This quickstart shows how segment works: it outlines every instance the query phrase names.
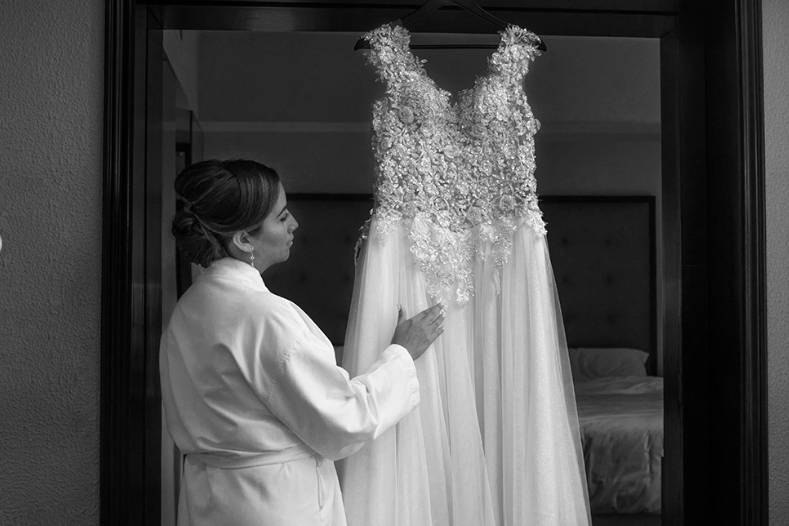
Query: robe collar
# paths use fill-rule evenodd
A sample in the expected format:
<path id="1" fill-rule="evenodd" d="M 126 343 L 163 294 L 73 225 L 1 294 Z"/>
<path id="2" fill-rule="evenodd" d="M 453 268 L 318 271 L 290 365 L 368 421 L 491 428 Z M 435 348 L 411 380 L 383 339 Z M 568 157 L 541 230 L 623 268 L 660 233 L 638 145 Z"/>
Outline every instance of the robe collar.
<path id="1" fill-rule="evenodd" d="M 258 270 L 247 263 L 231 257 L 224 257 L 213 262 L 207 270 L 207 273 L 220 277 L 228 277 L 231 279 L 235 279 L 250 283 L 252 285 L 268 290 Z"/>

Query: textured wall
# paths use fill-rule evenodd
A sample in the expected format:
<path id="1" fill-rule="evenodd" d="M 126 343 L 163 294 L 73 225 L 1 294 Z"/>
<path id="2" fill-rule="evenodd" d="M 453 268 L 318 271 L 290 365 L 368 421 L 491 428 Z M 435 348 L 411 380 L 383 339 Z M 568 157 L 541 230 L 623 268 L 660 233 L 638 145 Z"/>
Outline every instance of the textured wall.
<path id="1" fill-rule="evenodd" d="M 769 471 L 770 487 L 770 524 L 777 526 L 789 524 L 789 421 L 789 324 L 789 220 L 789 122 L 789 34 L 789 3 L 784 0 L 763 0 L 763 14 L 766 165 L 767 266 L 768 352 Z"/>
<path id="2" fill-rule="evenodd" d="M 3 0 L 0 9 L 0 200 L 0 234 L 4 240 L 0 260 L 0 489 L 0 524 L 94 525 L 98 522 L 100 261 L 101 197 L 101 136 L 104 7 L 100 0 L 59 0 L 55 2 L 30 2 L 23 0 Z"/>

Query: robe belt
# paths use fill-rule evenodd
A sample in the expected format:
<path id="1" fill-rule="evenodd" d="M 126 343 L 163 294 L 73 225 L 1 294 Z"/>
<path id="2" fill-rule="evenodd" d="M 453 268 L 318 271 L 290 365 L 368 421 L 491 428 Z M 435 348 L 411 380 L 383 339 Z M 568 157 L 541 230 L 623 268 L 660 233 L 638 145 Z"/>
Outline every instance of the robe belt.
<path id="1" fill-rule="evenodd" d="M 215 453 L 190 453 L 186 455 L 186 460 L 192 463 L 201 464 L 216 468 L 225 469 L 232 469 L 247 468 L 275 464 L 279 464 L 310 457 L 318 458 L 318 454 L 305 446 L 294 446 L 283 450 L 264 452 L 264 453 L 241 456 Z"/>

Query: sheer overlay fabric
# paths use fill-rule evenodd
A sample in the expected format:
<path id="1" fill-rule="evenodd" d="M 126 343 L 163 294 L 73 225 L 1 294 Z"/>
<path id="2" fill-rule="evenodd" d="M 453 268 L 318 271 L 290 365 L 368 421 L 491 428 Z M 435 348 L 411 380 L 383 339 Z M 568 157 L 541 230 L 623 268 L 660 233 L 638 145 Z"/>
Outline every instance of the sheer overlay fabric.
<path id="1" fill-rule="evenodd" d="M 385 25 L 365 35 L 371 48 L 368 58 L 387 90 L 373 108 L 373 148 L 377 164 L 376 203 L 360 247 L 343 364 L 351 374 L 366 369 L 392 337 L 399 305 L 410 316 L 440 300 L 447 306 L 445 332 L 416 364 L 421 400 L 419 407 L 392 429 L 351 456 L 341 466 L 343 494 L 350 526 L 507 525 L 588 525 L 590 521 L 577 416 L 561 315 L 536 193 L 534 135 L 540 129 L 523 92 L 522 81 L 532 60 L 539 54 L 533 34 L 513 25 L 503 32 L 499 48 L 490 56 L 488 74 L 477 79 L 473 87 L 453 95 L 434 84 L 409 48 L 410 36 L 403 27 Z"/>

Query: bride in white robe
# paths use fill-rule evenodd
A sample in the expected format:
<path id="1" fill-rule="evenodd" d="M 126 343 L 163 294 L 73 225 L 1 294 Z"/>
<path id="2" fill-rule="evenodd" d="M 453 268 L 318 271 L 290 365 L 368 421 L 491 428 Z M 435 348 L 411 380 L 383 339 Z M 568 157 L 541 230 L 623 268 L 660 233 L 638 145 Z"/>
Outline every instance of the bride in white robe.
<path id="1" fill-rule="evenodd" d="M 247 180 L 229 185 L 239 192 L 260 187 L 267 176 L 262 165 L 250 161 L 212 162 L 190 166 L 176 181 L 176 189 L 187 205 L 174 222 L 174 231 L 187 255 L 202 263 L 210 263 L 177 304 L 161 340 L 160 365 L 163 404 L 169 432 L 185 457 L 179 502 L 178 525 L 345 526 L 346 519 L 333 461 L 348 456 L 395 424 L 421 401 L 414 361 L 441 331 L 442 315 L 435 307 L 399 324 L 392 312 L 393 341 L 365 373 L 352 378 L 336 364 L 331 342 L 298 306 L 268 291 L 260 273 L 271 264 L 287 259 L 297 223 L 287 210 L 284 191 L 276 179 L 277 199 L 260 224 L 244 229 L 217 226 L 210 212 L 223 207 L 208 200 L 222 192 L 205 192 L 205 184 L 217 189 L 227 182 L 216 175 Z M 196 231 L 215 247 L 224 247 L 227 256 L 206 262 L 221 251 L 194 251 L 187 235 Z"/>

